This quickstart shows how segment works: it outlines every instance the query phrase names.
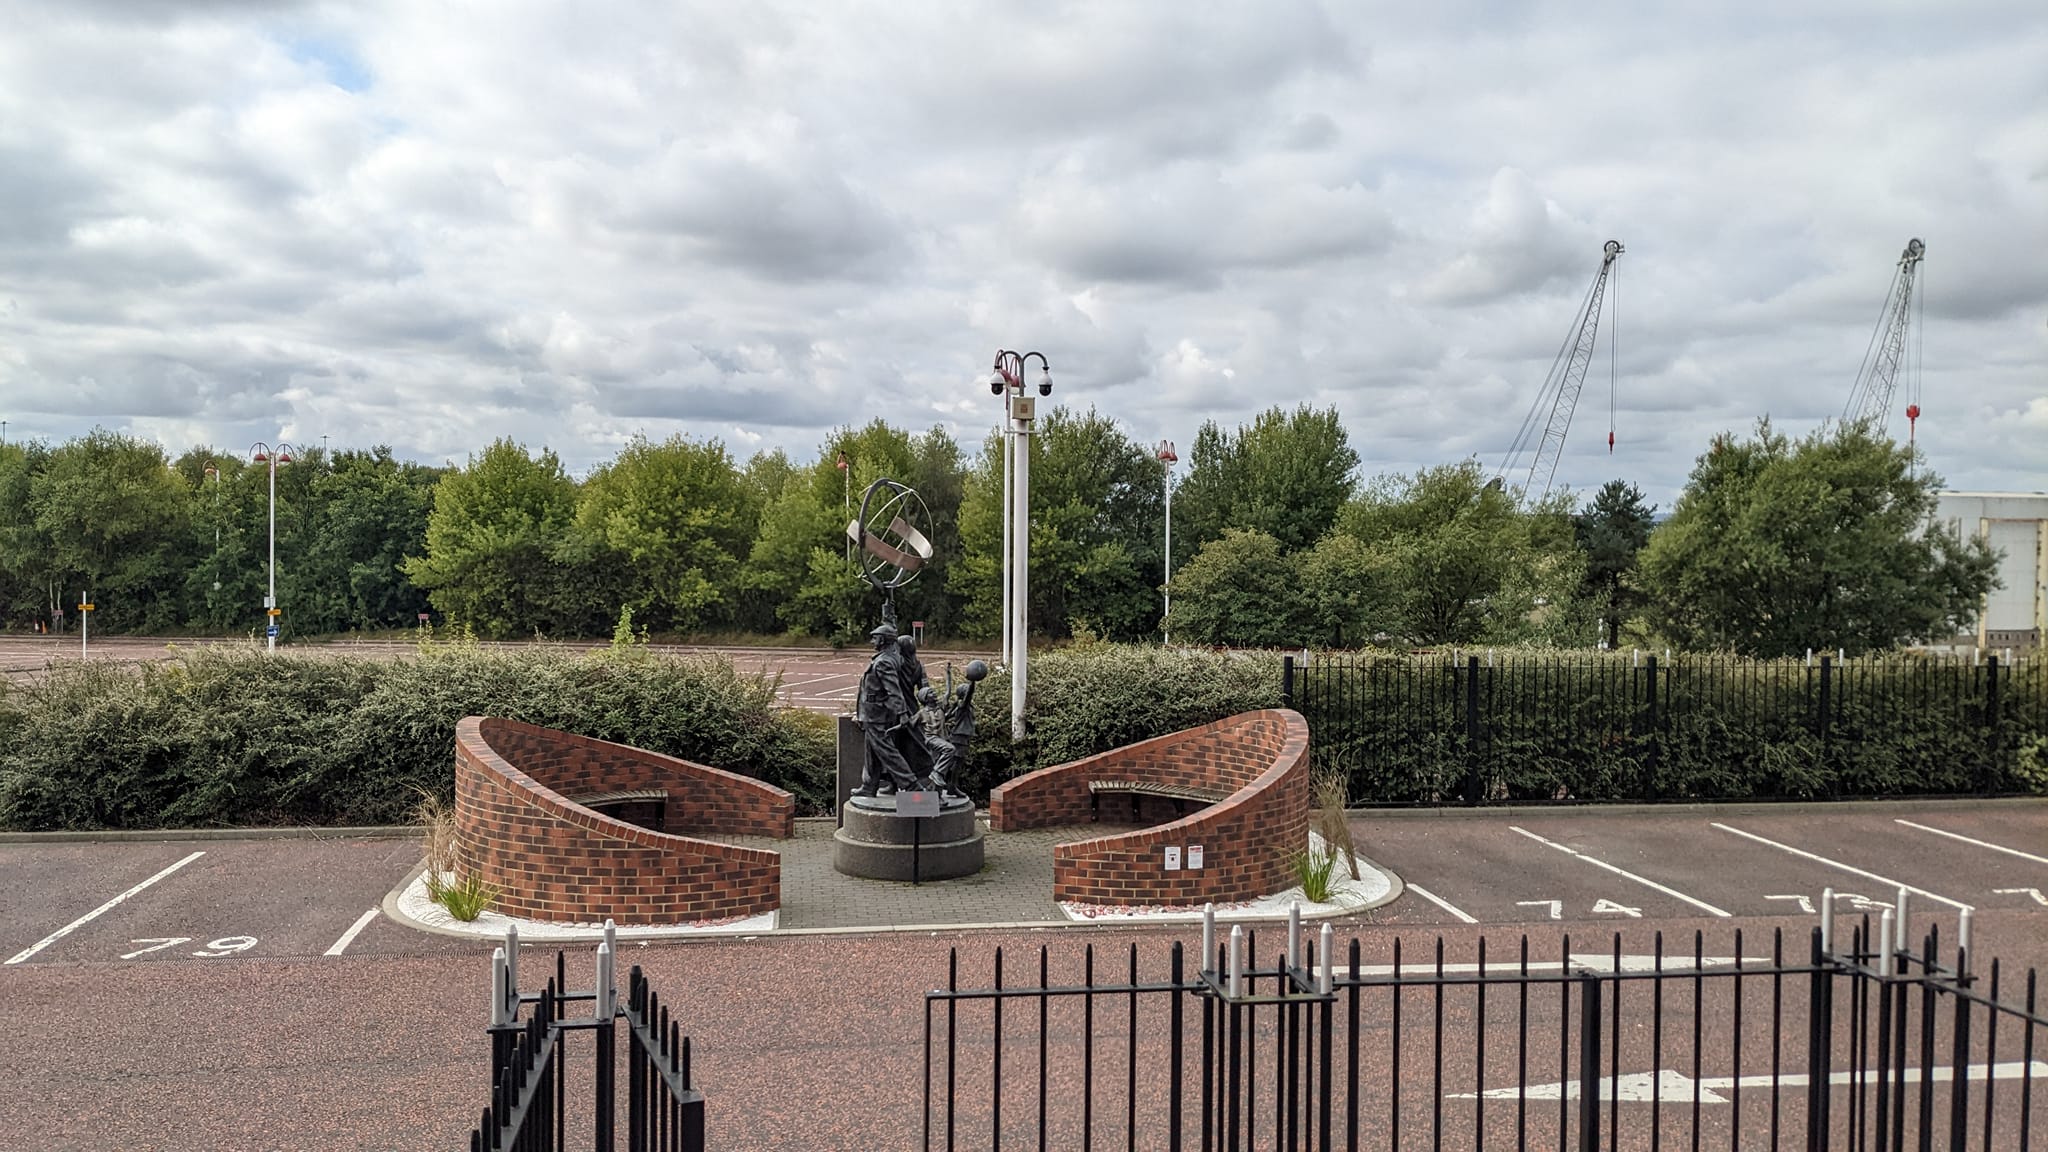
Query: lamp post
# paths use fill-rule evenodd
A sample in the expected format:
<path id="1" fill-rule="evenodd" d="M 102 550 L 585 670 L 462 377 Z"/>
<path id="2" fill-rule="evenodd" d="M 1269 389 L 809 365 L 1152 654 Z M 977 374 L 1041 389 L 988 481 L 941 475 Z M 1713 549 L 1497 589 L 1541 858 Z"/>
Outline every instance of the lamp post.
<path id="1" fill-rule="evenodd" d="M 209 613 L 213 612 L 216 598 L 212 593 L 218 593 L 221 585 L 219 575 L 221 528 L 219 519 L 222 475 L 217 461 L 210 460 L 203 470 L 203 477 L 211 477 L 215 491 L 213 517 L 215 521 L 215 548 L 209 562 L 215 578 L 211 581 L 211 592 L 208 597 Z"/>
<path id="2" fill-rule="evenodd" d="M 1007 425 L 1004 546 L 1008 563 L 1003 582 L 1005 617 L 1005 657 L 1011 672 L 1012 740 L 1023 740 L 1028 645 L 1029 439 L 1035 417 L 1035 399 L 1026 394 L 1025 373 L 1029 360 L 1037 358 L 1043 371 L 1036 388 L 1040 397 L 1050 396 L 1052 389 L 1049 362 L 1042 353 L 999 350 L 994 357 L 994 369 L 988 381 L 992 393 L 1005 398 Z"/>
<path id="3" fill-rule="evenodd" d="M 278 465 L 291 463 L 291 445 L 281 441 L 274 447 L 259 441 L 251 449 L 252 462 L 268 465 L 269 502 L 268 521 L 269 525 L 268 592 L 265 599 L 266 619 L 266 652 L 274 652 L 279 629 L 280 608 L 277 602 L 276 585 L 275 533 L 276 474 Z"/>
<path id="4" fill-rule="evenodd" d="M 1171 515 L 1172 467 L 1178 458 L 1172 441 L 1162 440 L 1158 446 L 1156 456 L 1164 464 L 1164 546 L 1162 566 L 1163 576 L 1162 644 L 1170 644 L 1170 581 L 1172 565 L 1171 548 Z"/>

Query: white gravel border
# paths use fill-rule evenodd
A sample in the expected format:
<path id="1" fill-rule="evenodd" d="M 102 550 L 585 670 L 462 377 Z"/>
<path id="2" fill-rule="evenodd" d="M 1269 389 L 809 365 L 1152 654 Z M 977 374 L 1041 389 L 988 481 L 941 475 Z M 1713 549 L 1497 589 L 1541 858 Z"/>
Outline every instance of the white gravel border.
<path id="1" fill-rule="evenodd" d="M 603 938 L 603 924 L 538 921 L 486 910 L 473 921 L 460 921 L 428 896 L 424 869 L 396 896 L 395 915 L 416 927 L 481 938 L 502 938 L 508 926 L 517 925 L 521 941 L 591 941 Z M 740 934 L 773 931 L 778 923 L 779 909 L 750 917 L 711 921 L 616 926 L 615 931 L 619 938 Z"/>
<path id="2" fill-rule="evenodd" d="M 1384 902 L 1393 890 L 1393 878 L 1361 856 L 1357 860 L 1361 878 L 1352 881 L 1345 860 L 1340 855 L 1333 901 L 1318 903 L 1306 901 L 1300 886 L 1250 900 L 1215 904 L 1217 921 L 1243 921 L 1285 918 L 1292 904 L 1300 903 L 1303 918 L 1322 918 L 1365 910 Z M 1199 921 L 1203 915 L 1203 906 L 1110 906 L 1061 901 L 1060 908 L 1069 921 L 1089 923 Z M 1312 853 L 1329 854 L 1322 837 L 1311 831 L 1308 846 Z"/>

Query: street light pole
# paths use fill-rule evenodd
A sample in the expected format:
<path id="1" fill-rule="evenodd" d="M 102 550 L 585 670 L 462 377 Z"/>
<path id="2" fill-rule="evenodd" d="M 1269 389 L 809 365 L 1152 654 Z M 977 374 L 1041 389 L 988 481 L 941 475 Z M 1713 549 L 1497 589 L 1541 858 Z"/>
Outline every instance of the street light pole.
<path id="1" fill-rule="evenodd" d="M 267 463 L 269 499 L 268 520 L 269 531 L 268 576 L 268 593 L 265 600 L 266 618 L 266 653 L 274 653 L 278 634 L 281 609 L 277 603 L 276 584 L 275 515 L 277 466 L 291 462 L 290 445 L 282 441 L 274 448 L 260 441 L 252 447 L 252 461 L 259 463 Z"/>
<path id="2" fill-rule="evenodd" d="M 220 521 L 221 473 L 217 460 L 210 460 L 203 470 L 203 477 L 209 477 L 214 481 L 215 493 L 213 515 L 215 522 L 215 549 L 208 560 L 214 576 L 208 598 L 209 617 L 216 608 L 216 597 L 221 585 L 219 578 L 221 528 Z"/>
<path id="3" fill-rule="evenodd" d="M 1164 484 L 1163 488 L 1164 510 L 1164 548 L 1162 564 L 1163 578 L 1162 645 L 1170 644 L 1170 582 L 1172 566 L 1171 543 L 1171 498 L 1172 486 L 1171 475 L 1173 464 L 1178 460 L 1172 441 L 1161 440 L 1157 450 L 1157 457 L 1164 464 Z"/>
<path id="4" fill-rule="evenodd" d="M 1011 571 L 1005 580 L 1005 647 L 1011 673 L 1012 740 L 1024 739 L 1029 623 L 1029 439 L 1035 417 L 1035 400 L 1025 394 L 1024 373 L 1030 359 L 1037 358 L 1043 370 L 1037 389 L 1039 396 L 1048 397 L 1053 389 L 1048 360 L 1039 352 L 998 351 L 989 383 L 992 393 L 1005 398 L 1007 434 L 1013 441 L 1014 467 L 1006 472 L 1007 548 Z"/>
<path id="5" fill-rule="evenodd" d="M 1001 663 L 1006 668 L 1013 666 L 1011 627 L 1013 612 L 1010 558 L 1012 547 L 1012 469 L 1015 437 L 1009 431 L 1008 396 L 1004 395 L 1005 414 L 998 426 L 1002 454 L 1000 468 L 1002 488 L 1001 535 L 998 570 L 1001 587 Z M 1006 384 L 999 391 L 999 395 L 1007 390 Z"/>

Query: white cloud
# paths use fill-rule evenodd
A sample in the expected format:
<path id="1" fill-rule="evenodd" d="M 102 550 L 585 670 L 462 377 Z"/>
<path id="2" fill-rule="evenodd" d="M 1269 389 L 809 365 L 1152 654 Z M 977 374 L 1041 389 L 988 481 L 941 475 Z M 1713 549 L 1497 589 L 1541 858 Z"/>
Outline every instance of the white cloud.
<path id="1" fill-rule="evenodd" d="M 2048 175 L 2048 11 L 2027 0 L 1932 6 L 1701 4 L 1603 8 L 1464 0 L 1375 11 L 1307 0 L 1252 6 L 1068 3 L 995 11 L 916 3 L 642 5 L 591 11 L 554 0 L 468 11 L 389 1 L 350 5 L 0 1 L 0 402 L 13 434 L 65 437 L 98 423 L 229 449 L 283 432 L 457 461 L 500 434 L 553 446 L 580 472 L 639 430 L 809 452 L 831 426 L 877 416 L 977 435 L 995 416 L 980 378 L 995 347 L 1039 348 L 1054 360 L 1058 400 L 1100 407 L 1145 443 L 1280 403 L 1336 404 L 1371 470 L 1498 455 L 1521 423 L 1609 237 L 1629 247 L 1616 272 L 1620 340 L 1611 405 L 1602 343 L 1558 477 L 1579 489 L 1625 475 L 1666 503 L 1710 435 L 1767 413 L 1790 428 L 1838 414 L 1900 246 L 1925 238 L 1920 442 L 1939 472 L 1967 487 L 2038 487 L 2048 462 L 2042 368 L 2048 346 Z"/>

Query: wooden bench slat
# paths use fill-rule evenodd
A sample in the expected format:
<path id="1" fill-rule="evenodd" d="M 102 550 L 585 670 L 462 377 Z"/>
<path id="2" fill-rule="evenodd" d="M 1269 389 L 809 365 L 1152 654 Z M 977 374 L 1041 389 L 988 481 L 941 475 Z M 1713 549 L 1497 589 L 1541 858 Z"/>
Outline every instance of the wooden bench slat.
<path id="1" fill-rule="evenodd" d="M 1138 781 L 1108 780 L 1096 780 L 1088 782 L 1091 793 L 1111 792 L 1151 795 L 1174 799 L 1211 802 L 1217 802 L 1227 798 L 1230 793 L 1224 791 Z"/>
<path id="2" fill-rule="evenodd" d="M 564 798 L 580 805 L 587 806 L 646 801 L 666 801 L 668 797 L 665 789 L 643 789 L 618 791 L 567 796 Z"/>

